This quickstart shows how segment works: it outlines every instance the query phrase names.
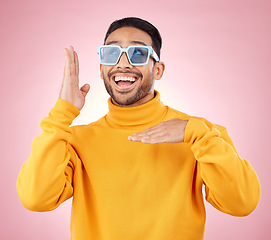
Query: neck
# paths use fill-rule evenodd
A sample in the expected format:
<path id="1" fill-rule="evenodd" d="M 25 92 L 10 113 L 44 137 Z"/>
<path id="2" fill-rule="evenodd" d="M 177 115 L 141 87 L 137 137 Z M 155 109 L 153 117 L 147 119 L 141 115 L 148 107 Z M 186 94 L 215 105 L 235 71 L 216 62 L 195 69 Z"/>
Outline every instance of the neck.
<path id="1" fill-rule="evenodd" d="M 112 127 L 131 128 L 135 129 L 136 128 L 144 128 L 153 125 L 163 117 L 167 110 L 167 109 L 160 100 L 160 94 L 156 91 L 154 91 L 152 99 L 144 103 L 131 107 L 124 107 L 118 106 L 112 103 L 112 99 L 110 97 L 108 101 L 109 107 L 109 111 L 106 117 L 107 121 Z"/>

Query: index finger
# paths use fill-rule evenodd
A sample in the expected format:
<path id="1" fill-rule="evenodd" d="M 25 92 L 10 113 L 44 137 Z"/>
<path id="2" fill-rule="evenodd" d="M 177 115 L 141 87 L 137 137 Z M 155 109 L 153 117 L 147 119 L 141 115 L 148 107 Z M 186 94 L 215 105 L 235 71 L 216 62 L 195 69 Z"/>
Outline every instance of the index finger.
<path id="1" fill-rule="evenodd" d="M 74 50 L 73 46 L 69 46 L 68 52 L 69 50 L 69 55 L 70 63 L 69 61 L 70 65 L 70 72 L 71 74 L 75 74 L 75 57 Z"/>
<path id="2" fill-rule="evenodd" d="M 64 70 L 64 77 L 67 76 L 71 75 L 70 74 L 70 63 L 69 50 L 66 48 L 64 48 L 65 63 Z"/>

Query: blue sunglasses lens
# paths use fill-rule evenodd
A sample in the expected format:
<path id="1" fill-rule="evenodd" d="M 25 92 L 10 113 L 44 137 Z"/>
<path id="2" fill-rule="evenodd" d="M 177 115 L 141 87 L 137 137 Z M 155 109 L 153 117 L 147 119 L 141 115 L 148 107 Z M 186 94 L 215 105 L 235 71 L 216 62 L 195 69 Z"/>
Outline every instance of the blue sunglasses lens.
<path id="1" fill-rule="evenodd" d="M 131 63 L 136 64 L 143 64 L 147 62 L 149 54 L 148 55 L 148 50 L 147 48 L 137 47 L 131 47 L 128 51 L 128 55 L 130 59 Z"/>
<path id="2" fill-rule="evenodd" d="M 120 55 L 121 52 L 119 48 L 117 47 L 102 47 L 100 51 L 100 54 L 101 62 L 105 64 L 116 64 Z"/>

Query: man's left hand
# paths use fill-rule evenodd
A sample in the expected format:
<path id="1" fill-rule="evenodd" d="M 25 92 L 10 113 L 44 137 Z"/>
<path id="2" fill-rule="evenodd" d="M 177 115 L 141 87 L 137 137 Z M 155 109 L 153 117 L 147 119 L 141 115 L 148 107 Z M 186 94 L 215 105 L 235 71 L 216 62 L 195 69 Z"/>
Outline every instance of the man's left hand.
<path id="1" fill-rule="evenodd" d="M 128 140 L 150 144 L 163 143 L 179 143 L 184 141 L 184 136 L 185 130 L 188 120 L 183 120 L 175 118 L 167 121 L 165 121 L 157 125 L 138 133 L 136 133 L 128 137 Z"/>

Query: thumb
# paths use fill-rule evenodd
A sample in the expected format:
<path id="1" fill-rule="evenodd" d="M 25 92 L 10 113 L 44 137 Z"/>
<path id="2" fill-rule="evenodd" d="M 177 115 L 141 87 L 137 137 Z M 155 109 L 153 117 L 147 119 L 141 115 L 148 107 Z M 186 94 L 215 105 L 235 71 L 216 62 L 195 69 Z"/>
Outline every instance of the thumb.
<path id="1" fill-rule="evenodd" d="M 90 89 L 90 85 L 88 84 L 84 84 L 80 89 L 83 95 L 86 96 Z"/>

